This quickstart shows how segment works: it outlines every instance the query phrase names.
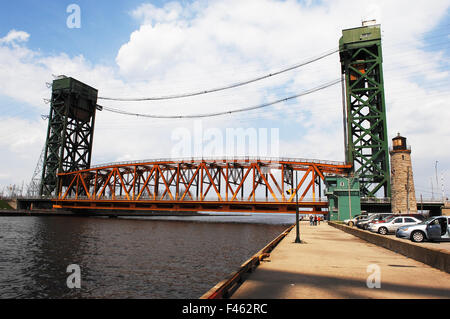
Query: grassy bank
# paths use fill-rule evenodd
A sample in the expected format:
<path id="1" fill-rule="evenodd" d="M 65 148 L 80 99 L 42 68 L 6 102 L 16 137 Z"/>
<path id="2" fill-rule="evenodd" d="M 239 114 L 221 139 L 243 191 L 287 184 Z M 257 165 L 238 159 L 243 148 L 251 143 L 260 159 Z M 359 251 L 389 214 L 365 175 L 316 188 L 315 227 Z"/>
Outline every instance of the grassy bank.
<path id="1" fill-rule="evenodd" d="M 6 201 L 2 200 L 0 200 L 0 209 L 13 209 Z"/>

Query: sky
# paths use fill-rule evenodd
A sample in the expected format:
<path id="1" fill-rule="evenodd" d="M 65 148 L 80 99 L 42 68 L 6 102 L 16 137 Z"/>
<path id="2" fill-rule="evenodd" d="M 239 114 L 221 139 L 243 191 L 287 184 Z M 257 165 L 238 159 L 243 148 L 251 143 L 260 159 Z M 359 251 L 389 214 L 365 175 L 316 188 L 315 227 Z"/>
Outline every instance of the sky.
<path id="1" fill-rule="evenodd" d="M 48 115 L 51 90 L 48 86 L 56 75 L 71 76 L 99 90 L 99 97 L 139 97 L 160 96 L 207 90 L 258 77 L 308 60 L 337 48 L 343 29 L 361 26 L 361 21 L 376 19 L 382 28 L 383 61 L 389 142 L 399 131 L 411 144 L 416 194 L 425 198 L 442 196 L 442 186 L 447 197 L 450 192 L 450 106 L 450 2 L 445 0 L 421 1 L 340 0 L 318 1 L 235 0 L 219 1 L 127 1 L 87 0 L 81 1 L 19 0 L 1 2 L 0 13 L 0 139 L 0 193 L 10 184 L 27 185 L 33 175 L 45 142 L 47 122 L 41 115 Z M 227 129 L 249 129 L 257 133 L 258 142 L 274 136 L 280 139 L 268 155 L 286 157 L 344 161 L 341 86 L 336 85 L 315 93 L 258 110 L 199 120 L 187 119 L 154 119 L 121 115 L 104 111 L 97 113 L 95 128 L 92 164 L 171 157 L 177 156 L 190 138 L 192 142 L 189 155 L 226 154 L 226 148 L 210 142 L 225 139 Z M 136 102 L 98 101 L 107 106 L 138 113 L 168 115 L 184 115 L 231 110 L 265 103 L 297 94 L 340 78 L 339 54 L 333 54 L 321 60 L 271 78 L 234 89 L 177 100 Z M 79 8 L 79 19 L 73 20 L 72 4 Z M 199 129 L 206 134 L 203 141 L 194 138 Z M 256 154 L 239 154 L 264 156 L 259 148 Z"/>

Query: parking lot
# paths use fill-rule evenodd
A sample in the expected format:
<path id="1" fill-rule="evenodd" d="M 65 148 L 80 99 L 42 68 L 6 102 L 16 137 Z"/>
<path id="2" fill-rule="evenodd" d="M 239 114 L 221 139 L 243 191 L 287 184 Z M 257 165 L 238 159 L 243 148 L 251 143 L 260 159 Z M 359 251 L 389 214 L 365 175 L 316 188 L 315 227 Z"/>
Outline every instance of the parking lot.
<path id="1" fill-rule="evenodd" d="M 445 222 L 443 223 L 429 223 L 427 227 L 422 226 L 421 229 L 425 237 L 423 242 L 413 242 L 411 229 L 417 229 L 417 225 L 424 225 L 424 223 L 420 223 L 419 214 L 394 215 L 387 213 L 381 214 L 372 214 L 368 218 L 362 215 L 351 220 L 346 220 L 345 223 L 349 226 L 354 227 L 367 232 L 377 233 L 383 236 L 387 236 L 391 239 L 399 241 L 405 241 L 423 247 L 442 250 L 450 252 L 450 228 L 448 224 L 448 216 L 443 216 L 440 217 L 436 216 L 430 219 L 438 219 Z M 407 228 L 411 232 L 404 236 L 396 237 L 396 231 Z M 438 236 L 432 237 L 430 226 L 439 228 L 438 233 L 437 231 Z M 404 222 L 409 221 L 409 223 Z"/>
<path id="2" fill-rule="evenodd" d="M 382 235 L 387 236 L 392 239 L 395 240 L 408 242 L 412 244 L 424 247 L 437 249 L 441 249 L 445 250 L 450 253 L 450 242 L 431 242 L 427 241 L 420 243 L 415 243 L 408 239 L 398 238 L 393 234 Z M 360 230 L 370 232 L 369 230 Z M 356 229 L 356 226 L 352 226 L 355 227 Z"/>

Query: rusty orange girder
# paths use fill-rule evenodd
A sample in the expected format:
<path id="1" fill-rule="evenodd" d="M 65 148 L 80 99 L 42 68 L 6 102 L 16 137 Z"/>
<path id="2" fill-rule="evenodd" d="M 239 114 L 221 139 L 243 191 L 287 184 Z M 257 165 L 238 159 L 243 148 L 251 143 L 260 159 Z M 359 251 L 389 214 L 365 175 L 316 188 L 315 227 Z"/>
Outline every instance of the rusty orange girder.
<path id="1" fill-rule="evenodd" d="M 139 162 L 117 163 L 94 167 L 90 169 L 61 174 L 57 175 L 61 180 L 58 198 L 54 200 L 54 207 L 59 208 L 82 209 L 135 210 L 201 211 L 295 212 L 297 192 L 299 206 L 317 211 L 327 207 L 327 201 L 321 199 L 320 189 L 326 175 L 331 174 L 346 174 L 352 165 L 336 162 L 294 159 L 247 158 L 215 159 L 156 160 Z M 295 174 L 298 174 L 298 184 L 295 186 Z"/>

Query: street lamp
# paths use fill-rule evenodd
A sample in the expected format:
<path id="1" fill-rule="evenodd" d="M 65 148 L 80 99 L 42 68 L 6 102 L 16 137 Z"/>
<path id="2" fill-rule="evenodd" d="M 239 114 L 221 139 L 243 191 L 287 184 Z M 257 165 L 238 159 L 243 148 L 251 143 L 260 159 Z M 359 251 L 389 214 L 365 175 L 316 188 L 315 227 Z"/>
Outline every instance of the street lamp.
<path id="1" fill-rule="evenodd" d="M 295 194 L 296 192 L 296 236 L 295 243 L 301 243 L 300 237 L 299 226 L 299 212 L 298 195 L 297 189 L 298 185 L 297 174 L 299 172 L 295 171 L 296 173 Z"/>
<path id="2" fill-rule="evenodd" d="M 349 209 L 349 218 L 352 219 L 352 213 L 351 196 L 351 192 L 350 177 L 348 178 L 346 178 L 348 186 L 348 193 Z"/>

